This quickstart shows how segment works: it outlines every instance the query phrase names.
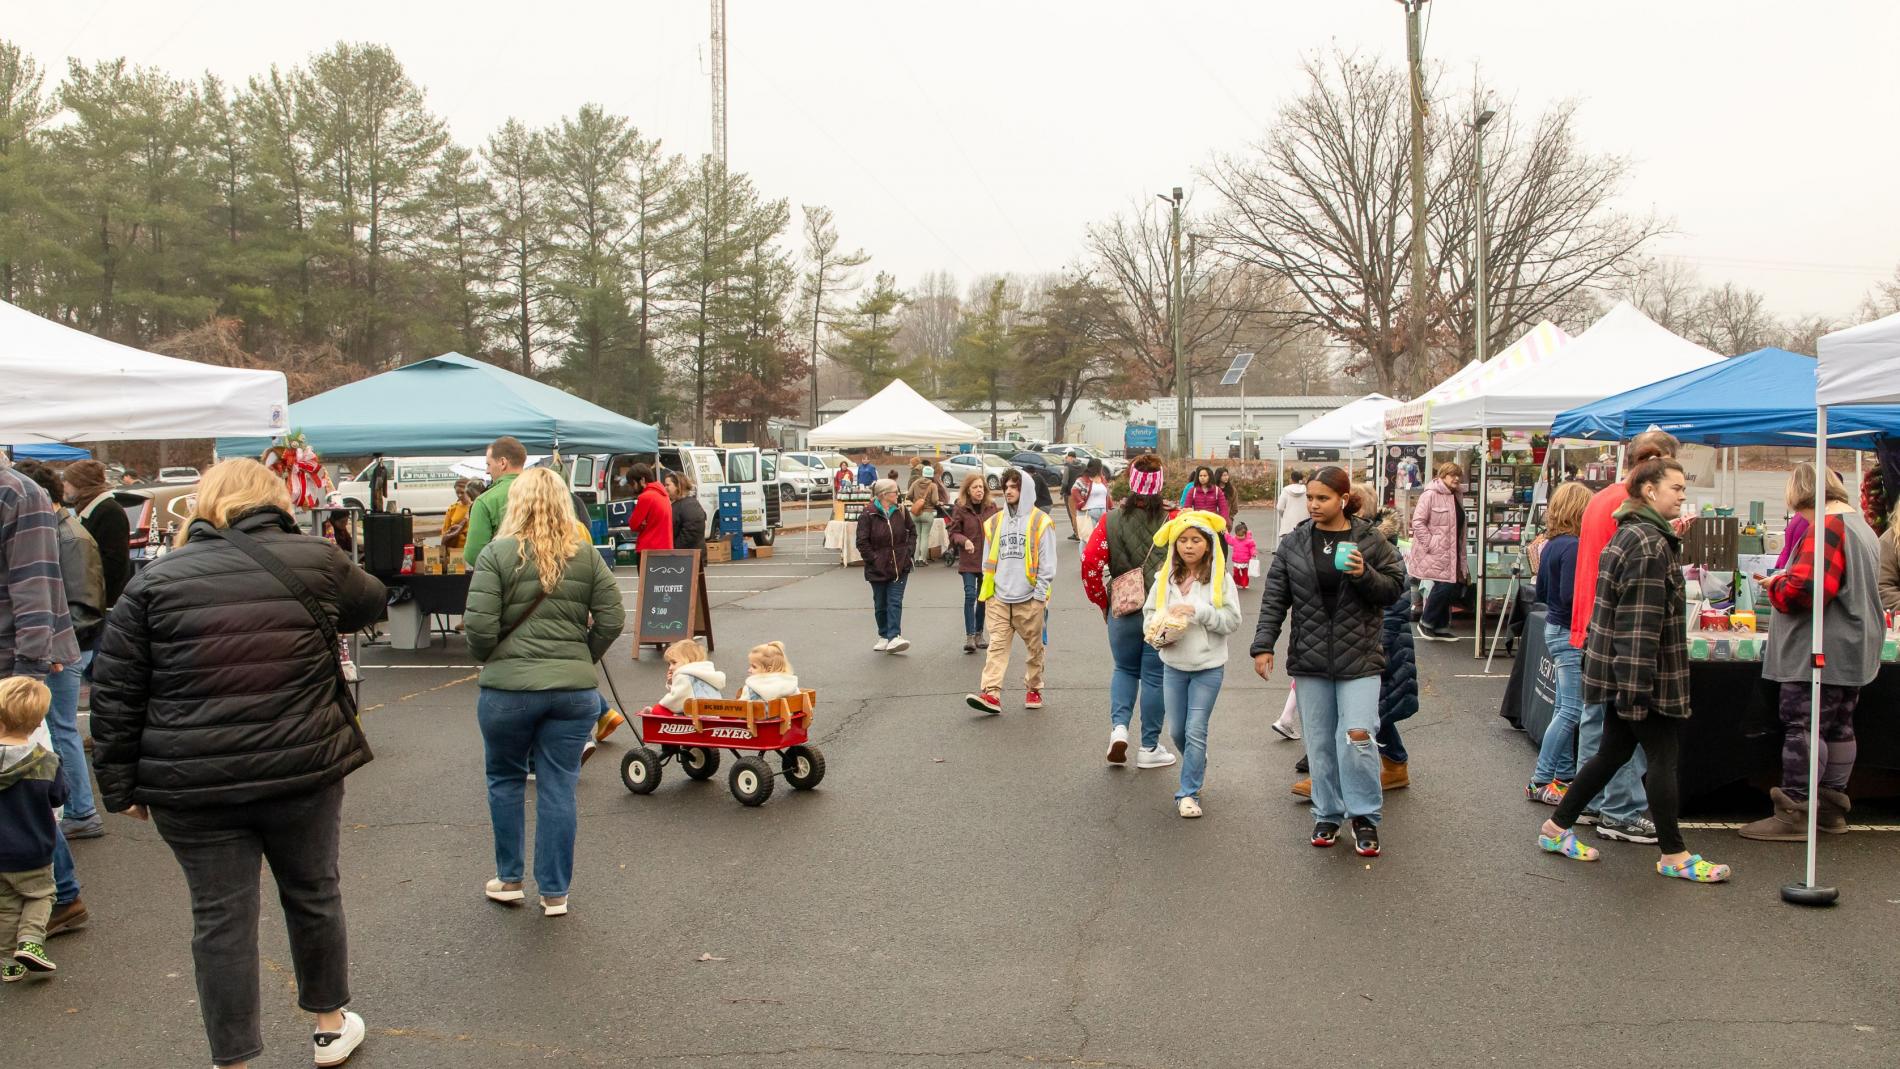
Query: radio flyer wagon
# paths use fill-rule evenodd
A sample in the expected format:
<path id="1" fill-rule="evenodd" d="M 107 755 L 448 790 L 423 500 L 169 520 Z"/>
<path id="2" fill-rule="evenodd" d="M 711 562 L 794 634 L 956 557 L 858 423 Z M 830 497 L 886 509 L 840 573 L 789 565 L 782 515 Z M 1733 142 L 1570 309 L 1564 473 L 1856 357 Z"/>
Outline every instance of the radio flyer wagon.
<path id="1" fill-rule="evenodd" d="M 822 781 L 826 768 L 822 752 L 808 741 L 815 703 L 815 691 L 804 690 L 772 701 L 713 699 L 688 699 L 685 711 L 676 715 L 656 704 L 638 713 L 641 744 L 625 755 L 620 766 L 623 783 L 634 794 L 649 794 L 660 785 L 665 764 L 674 760 L 690 779 L 706 780 L 717 774 L 724 750 L 735 756 L 727 780 L 733 797 L 748 807 L 762 805 L 771 797 L 779 774 L 795 789 L 813 789 Z M 780 770 L 775 772 L 767 761 L 767 754 L 778 754 Z"/>

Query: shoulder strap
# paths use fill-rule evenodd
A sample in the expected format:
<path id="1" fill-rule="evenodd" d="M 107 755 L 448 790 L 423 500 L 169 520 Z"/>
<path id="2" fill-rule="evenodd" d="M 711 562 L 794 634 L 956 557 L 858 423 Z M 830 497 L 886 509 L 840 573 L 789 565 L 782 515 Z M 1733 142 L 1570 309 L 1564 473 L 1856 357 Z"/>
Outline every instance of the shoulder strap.
<path id="1" fill-rule="evenodd" d="M 338 700 L 344 711 L 346 720 L 365 754 L 369 754 L 369 747 L 357 713 L 357 704 L 337 652 L 339 648 L 339 638 L 334 623 L 313 594 L 279 558 L 246 532 L 233 528 L 213 528 L 207 524 L 202 530 L 231 544 L 266 570 L 298 600 L 316 623 L 325 641 L 336 679 Z"/>
<path id="2" fill-rule="evenodd" d="M 548 588 L 539 582 L 537 577 L 537 594 L 524 613 L 516 621 L 501 628 L 498 635 L 496 645 L 496 650 L 523 624 L 536 612 L 550 594 Z M 515 575 L 518 579 L 520 568 L 518 564 Z"/>

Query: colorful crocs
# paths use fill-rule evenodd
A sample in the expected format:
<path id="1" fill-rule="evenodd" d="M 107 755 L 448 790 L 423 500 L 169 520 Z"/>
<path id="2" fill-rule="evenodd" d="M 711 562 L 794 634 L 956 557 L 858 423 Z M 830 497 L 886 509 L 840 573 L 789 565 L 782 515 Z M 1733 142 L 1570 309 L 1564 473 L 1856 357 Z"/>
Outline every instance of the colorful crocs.
<path id="1" fill-rule="evenodd" d="M 1561 836 L 1553 837 L 1540 833 L 1538 839 L 1539 847 L 1547 852 L 1559 854 L 1570 859 L 1582 861 L 1597 861 L 1601 852 L 1595 848 L 1580 843 L 1575 839 L 1574 828 L 1565 830 Z"/>
<path id="2" fill-rule="evenodd" d="M 1671 865 L 1661 860 L 1657 861 L 1656 870 L 1662 876 L 1682 879 L 1700 883 L 1714 883 L 1726 881 L 1731 876 L 1731 869 L 1727 865 L 1707 862 L 1699 854 L 1692 854 L 1680 865 Z"/>

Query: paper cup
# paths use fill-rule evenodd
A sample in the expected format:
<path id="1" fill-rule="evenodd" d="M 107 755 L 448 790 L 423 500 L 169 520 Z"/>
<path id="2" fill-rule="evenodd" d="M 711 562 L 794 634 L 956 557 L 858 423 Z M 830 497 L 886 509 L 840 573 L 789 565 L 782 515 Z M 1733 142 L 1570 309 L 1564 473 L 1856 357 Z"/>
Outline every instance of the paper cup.
<path id="1" fill-rule="evenodd" d="M 1348 569 L 1350 556 L 1357 548 L 1357 543 L 1349 541 L 1342 541 L 1336 545 L 1334 553 L 1334 565 L 1342 573 Z"/>

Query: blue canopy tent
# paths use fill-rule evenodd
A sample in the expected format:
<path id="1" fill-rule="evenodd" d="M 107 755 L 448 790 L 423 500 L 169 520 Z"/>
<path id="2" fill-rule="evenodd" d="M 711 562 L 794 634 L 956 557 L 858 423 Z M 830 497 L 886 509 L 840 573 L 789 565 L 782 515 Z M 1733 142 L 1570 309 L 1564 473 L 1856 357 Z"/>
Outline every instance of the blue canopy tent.
<path id="1" fill-rule="evenodd" d="M 1685 442 L 1720 447 L 1747 445 L 1812 445 L 1815 435 L 1816 359 L 1769 347 L 1561 412 L 1552 424 L 1551 437 L 1623 442 L 1654 425 Z M 1900 436 L 1900 407 L 1847 406 L 1829 410 L 1828 437 L 1832 447 L 1871 450 L 1877 437 Z"/>
<path id="2" fill-rule="evenodd" d="M 56 442 L 21 444 L 7 447 L 13 457 L 17 459 L 32 459 L 44 462 L 58 463 L 82 460 L 90 458 L 92 453 L 85 449 Z"/>
<path id="3" fill-rule="evenodd" d="M 456 353 L 448 353 L 325 392 L 291 405 L 287 426 L 303 433 L 315 449 L 328 456 L 388 455 L 393 456 L 480 454 L 498 436 L 515 436 L 532 452 L 594 453 L 656 451 L 658 430 L 537 381 Z M 219 438 L 216 449 L 220 456 L 258 455 L 271 443 L 264 438 Z"/>

